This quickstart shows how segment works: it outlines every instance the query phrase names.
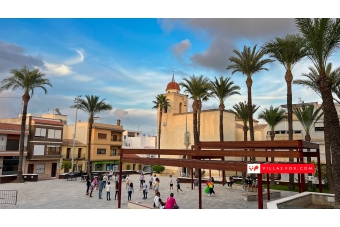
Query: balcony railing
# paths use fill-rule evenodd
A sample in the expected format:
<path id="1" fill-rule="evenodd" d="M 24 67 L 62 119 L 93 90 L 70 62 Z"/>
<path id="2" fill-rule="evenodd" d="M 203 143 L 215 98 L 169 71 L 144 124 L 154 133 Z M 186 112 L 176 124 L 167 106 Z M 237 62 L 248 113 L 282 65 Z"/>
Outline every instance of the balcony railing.
<path id="1" fill-rule="evenodd" d="M 112 137 L 111 140 L 113 142 L 122 142 L 122 139 L 118 139 L 114 140 Z"/>
<path id="2" fill-rule="evenodd" d="M 12 148 L 7 147 L 4 145 L 0 145 L 0 151 L 19 151 L 19 148 L 15 149 L 10 149 Z M 27 146 L 24 146 L 24 151 L 27 151 Z"/>

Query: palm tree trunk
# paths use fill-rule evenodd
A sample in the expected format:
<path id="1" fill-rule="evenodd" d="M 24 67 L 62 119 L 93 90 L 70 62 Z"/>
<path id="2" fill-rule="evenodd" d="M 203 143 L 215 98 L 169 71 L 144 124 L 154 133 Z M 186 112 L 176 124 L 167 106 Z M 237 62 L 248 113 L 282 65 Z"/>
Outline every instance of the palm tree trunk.
<path id="1" fill-rule="evenodd" d="M 243 127 L 244 135 L 244 141 L 247 141 L 247 135 L 248 127 L 245 123 Z M 246 177 L 246 172 L 242 172 L 242 178 L 245 179 Z M 247 157 L 244 157 L 244 161 L 246 162 L 247 161 Z"/>
<path id="2" fill-rule="evenodd" d="M 223 111 L 225 107 L 223 103 L 220 103 L 219 109 L 220 111 L 219 122 L 220 120 L 219 124 L 220 136 L 220 142 L 223 142 L 224 140 L 223 125 Z"/>
<path id="3" fill-rule="evenodd" d="M 286 72 L 285 77 L 285 78 L 287 85 L 287 103 L 288 117 L 287 115 L 288 121 L 288 138 L 289 140 L 293 140 L 293 132 L 292 113 L 292 90 L 291 86 L 293 78 L 293 76 L 289 68 Z M 289 190 L 295 191 L 294 175 L 295 174 L 289 174 Z M 294 158 L 289 158 L 289 162 L 294 162 Z"/>
<path id="4" fill-rule="evenodd" d="M 198 145 L 199 139 L 199 137 L 197 129 L 197 109 L 198 105 L 197 104 L 197 100 L 194 100 L 192 107 L 193 107 L 193 125 L 194 141 L 194 145 Z M 195 177 L 198 177 L 199 173 L 197 168 L 195 168 Z"/>
<path id="5" fill-rule="evenodd" d="M 197 108 L 197 127 L 198 141 L 201 139 L 199 139 L 200 137 L 200 128 L 201 124 L 200 120 L 201 114 L 202 103 L 201 100 L 198 100 L 197 103 L 198 107 Z"/>
<path id="6" fill-rule="evenodd" d="M 162 108 L 160 108 L 159 124 L 158 135 L 158 149 L 160 149 L 160 144 L 161 130 L 162 116 Z M 158 154 L 158 158 L 160 158 L 160 154 Z"/>
<path id="7" fill-rule="evenodd" d="M 28 92 L 24 92 L 26 93 L 22 96 L 23 104 L 21 127 L 21 131 L 19 145 L 20 143 L 19 150 L 19 157 L 18 168 L 17 179 L 13 182 L 18 183 L 24 183 L 23 174 L 23 167 L 24 149 L 25 134 L 26 124 L 27 112 L 28 104 L 30 97 Z"/>
<path id="8" fill-rule="evenodd" d="M 94 119 L 92 118 L 95 117 L 91 114 L 90 114 L 88 122 L 89 125 L 88 130 L 88 161 L 87 172 L 90 177 L 91 177 L 92 173 L 92 169 L 91 156 L 91 141 L 92 133 L 93 123 Z"/>
<path id="9" fill-rule="evenodd" d="M 338 115 L 334 103 L 331 89 L 332 83 L 329 79 L 324 72 L 322 72 L 318 81 L 318 86 L 322 97 L 325 115 L 324 122 L 325 129 L 327 126 L 328 133 L 330 137 L 330 143 L 332 155 L 333 176 L 334 188 L 335 200 L 334 207 L 339 210 L 340 206 L 340 149 L 340 131 L 339 120 Z"/>
<path id="10" fill-rule="evenodd" d="M 309 142 L 311 141 L 311 137 L 309 133 L 306 132 L 305 139 L 305 141 Z M 308 184 L 307 184 L 309 189 L 312 189 L 312 181 L 309 181 L 308 179 Z M 310 165 L 311 161 L 311 157 L 307 157 L 307 163 L 309 163 Z M 312 173 L 309 173 L 308 176 L 312 176 Z M 307 152 L 310 152 L 310 149 L 307 149 Z"/>
<path id="11" fill-rule="evenodd" d="M 334 190 L 333 173 L 332 162 L 331 157 L 330 144 L 330 140 L 329 136 L 328 129 L 327 127 L 324 127 L 324 132 L 325 148 L 326 166 L 326 171 L 327 183 L 329 188 L 329 192 L 330 194 L 334 194 Z"/>
<path id="12" fill-rule="evenodd" d="M 247 78 L 246 83 L 248 91 L 248 118 L 249 124 L 250 136 L 250 140 L 253 141 L 254 141 L 254 133 L 253 120 L 253 116 L 252 99 L 252 95 L 251 91 L 252 83 L 252 79 L 250 75 L 248 75 Z M 251 157 L 251 160 L 254 161 L 255 161 L 255 157 Z"/>
<path id="13" fill-rule="evenodd" d="M 275 174 L 271 174 L 270 186 L 271 185 L 275 185 Z M 271 141 L 274 141 L 275 135 L 275 131 L 272 130 L 270 133 Z M 274 157 L 271 157 L 271 162 L 274 163 L 275 159 Z M 274 150 L 271 151 L 274 152 Z"/>

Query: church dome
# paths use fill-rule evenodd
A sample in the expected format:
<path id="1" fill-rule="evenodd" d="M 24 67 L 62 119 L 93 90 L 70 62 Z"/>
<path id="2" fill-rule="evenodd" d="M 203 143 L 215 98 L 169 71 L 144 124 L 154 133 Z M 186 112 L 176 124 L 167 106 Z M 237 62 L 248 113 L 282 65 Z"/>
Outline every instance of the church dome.
<path id="1" fill-rule="evenodd" d="M 172 81 L 168 83 L 167 88 L 166 86 L 166 91 L 171 90 L 175 90 L 179 92 L 180 91 L 180 87 L 178 83 L 176 81 L 175 83 L 174 75 L 173 73 L 172 80 Z"/>
<path id="2" fill-rule="evenodd" d="M 168 84 L 166 88 L 166 92 L 167 91 L 171 89 L 174 89 L 180 91 L 180 87 L 178 83 L 174 81 L 172 81 L 169 83 Z"/>

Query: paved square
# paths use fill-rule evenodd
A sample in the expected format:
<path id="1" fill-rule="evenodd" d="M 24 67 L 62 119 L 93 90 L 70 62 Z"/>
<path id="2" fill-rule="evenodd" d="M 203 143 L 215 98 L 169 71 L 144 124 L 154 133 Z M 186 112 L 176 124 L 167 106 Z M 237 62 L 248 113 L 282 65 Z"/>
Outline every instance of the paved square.
<path id="1" fill-rule="evenodd" d="M 92 198 L 86 195 L 86 182 L 82 181 L 78 178 L 78 181 L 68 181 L 59 179 L 51 180 L 43 180 L 36 182 L 28 182 L 20 184 L 14 183 L 0 184 L 0 190 L 18 190 L 18 198 L 17 205 L 0 204 L 0 209 L 117 209 L 117 200 L 114 200 L 114 181 L 111 180 L 111 201 L 106 201 L 106 192 L 104 188 L 101 201 L 98 196 L 98 191 L 94 190 Z M 240 190 L 239 186 L 229 190 L 226 185 L 215 184 L 215 188 L 216 196 L 208 197 L 204 192 L 206 185 L 202 183 L 202 205 L 203 209 L 257 209 L 257 202 L 248 202 L 244 200 L 246 192 Z M 181 189 L 185 192 L 177 194 L 176 189 L 176 184 L 174 184 L 174 196 L 181 210 L 182 209 L 198 209 L 198 190 L 191 190 L 190 183 L 181 183 Z M 139 175 L 129 175 L 134 185 L 135 190 L 132 196 L 132 200 L 143 201 L 153 205 L 154 191 L 149 189 L 148 197 L 146 201 L 142 199 L 144 194 L 139 189 Z M 164 176 L 160 176 L 160 191 L 162 200 L 165 201 L 170 194 L 169 187 L 169 177 Z M 127 190 L 124 182 L 122 186 L 122 200 L 121 207 L 127 210 Z M 296 194 L 298 192 L 281 191 L 281 198 Z M 148 184 L 149 175 L 145 175 L 145 178 Z M 264 200 L 264 207 L 265 209 L 267 200 Z M 173 177 L 174 181 L 177 178 Z"/>

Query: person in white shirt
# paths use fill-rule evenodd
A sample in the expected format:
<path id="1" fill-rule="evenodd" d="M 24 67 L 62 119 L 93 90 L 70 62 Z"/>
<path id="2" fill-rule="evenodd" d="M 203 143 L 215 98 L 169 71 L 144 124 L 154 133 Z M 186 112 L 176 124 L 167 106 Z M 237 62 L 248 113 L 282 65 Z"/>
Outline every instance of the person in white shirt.
<path id="1" fill-rule="evenodd" d="M 143 173 L 141 173 L 140 178 L 140 190 L 142 188 L 144 180 L 144 176 Z"/>
<path id="2" fill-rule="evenodd" d="M 108 177 L 106 173 L 103 177 L 104 187 L 105 188 L 108 182 Z"/>
<path id="3" fill-rule="evenodd" d="M 155 197 L 154 198 L 154 208 L 158 209 L 162 209 L 165 205 L 164 201 L 163 203 L 160 197 L 160 193 L 158 192 L 157 192 Z"/>
<path id="4" fill-rule="evenodd" d="M 106 188 L 106 193 L 107 201 L 111 200 L 110 197 L 110 191 L 111 187 L 110 182 L 108 182 L 105 188 Z"/>
<path id="5" fill-rule="evenodd" d="M 143 199 L 147 199 L 148 187 L 145 181 L 144 179 L 142 188 L 143 190 Z"/>
<path id="6" fill-rule="evenodd" d="M 170 175 L 169 183 L 170 185 L 170 190 L 168 191 L 173 191 L 173 182 L 172 175 Z"/>
<path id="7" fill-rule="evenodd" d="M 149 183 L 150 187 L 149 185 L 149 188 L 152 189 L 153 182 L 153 178 L 152 174 L 150 174 Z"/>

